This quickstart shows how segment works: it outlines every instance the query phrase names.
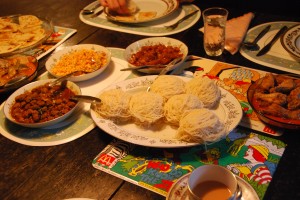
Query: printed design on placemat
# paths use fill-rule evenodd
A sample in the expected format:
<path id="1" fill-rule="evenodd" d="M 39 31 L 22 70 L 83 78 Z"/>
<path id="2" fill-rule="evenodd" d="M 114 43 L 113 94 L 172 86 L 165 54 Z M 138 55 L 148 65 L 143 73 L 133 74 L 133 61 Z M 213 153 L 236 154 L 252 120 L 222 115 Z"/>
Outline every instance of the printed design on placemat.
<path id="1" fill-rule="evenodd" d="M 167 149 L 155 148 L 151 148 L 133 145 L 120 140 L 115 140 L 96 156 L 92 163 L 94 167 L 150 190 L 160 194 L 166 196 L 171 187 L 178 179 L 201 165 L 210 164 L 220 165 L 228 168 L 235 174 L 250 184 L 255 190 L 260 199 L 263 199 L 265 193 L 271 181 L 274 173 L 286 146 L 283 142 L 269 137 L 258 135 L 242 128 L 238 128 L 231 132 L 225 139 L 213 144 L 205 146 L 203 145 L 187 148 L 171 148 Z"/>

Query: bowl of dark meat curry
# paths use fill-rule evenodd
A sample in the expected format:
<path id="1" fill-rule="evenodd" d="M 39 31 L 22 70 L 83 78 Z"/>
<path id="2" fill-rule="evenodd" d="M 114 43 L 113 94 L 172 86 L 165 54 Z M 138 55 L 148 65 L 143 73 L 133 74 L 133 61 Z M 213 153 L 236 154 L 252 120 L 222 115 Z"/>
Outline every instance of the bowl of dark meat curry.
<path id="1" fill-rule="evenodd" d="M 36 58 L 32 56 L 22 55 L 16 55 L 4 58 L 0 58 L 0 93 L 2 93 L 12 91 L 28 83 L 34 79 L 36 77 L 38 65 L 38 62 Z"/>
<path id="2" fill-rule="evenodd" d="M 257 114 L 260 119 L 264 122 L 270 125 L 282 128 L 291 129 L 300 129 L 300 79 L 291 76 L 278 74 L 267 73 L 266 75 L 258 80 L 249 87 L 247 94 L 248 101 L 253 109 Z"/>
<path id="3" fill-rule="evenodd" d="M 140 71 L 140 72 L 148 74 L 159 74 L 165 67 L 169 63 L 173 60 L 178 58 L 182 58 L 181 60 L 173 65 L 170 70 L 174 69 L 183 63 L 186 58 L 188 54 L 188 47 L 182 42 L 178 40 L 172 38 L 164 37 L 151 37 L 149 38 L 141 39 L 127 46 L 124 52 L 124 59 L 128 62 L 128 66 L 134 70 Z M 140 68 L 141 66 L 145 66 L 145 68 Z"/>
<path id="4" fill-rule="evenodd" d="M 80 87 L 73 82 L 69 81 L 66 81 L 61 84 L 50 86 L 49 87 L 48 83 L 56 79 L 49 79 L 45 80 L 41 80 L 30 83 L 22 87 L 17 90 L 12 94 L 10 96 L 5 103 L 4 107 L 4 111 L 6 118 L 12 122 L 25 127 L 36 128 L 43 128 L 51 126 L 60 122 L 64 120 L 72 114 L 78 105 L 79 103 L 71 99 L 75 95 L 80 95 L 81 93 Z"/>

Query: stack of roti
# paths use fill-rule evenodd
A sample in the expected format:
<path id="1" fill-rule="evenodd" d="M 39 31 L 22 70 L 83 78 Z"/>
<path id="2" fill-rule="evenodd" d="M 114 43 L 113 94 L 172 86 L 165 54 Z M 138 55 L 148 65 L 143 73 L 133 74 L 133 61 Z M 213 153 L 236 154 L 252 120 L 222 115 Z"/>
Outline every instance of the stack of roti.
<path id="1" fill-rule="evenodd" d="M 18 17 L 17 21 L 12 18 L 0 18 L 0 54 L 9 53 L 22 48 L 28 47 L 35 44 L 45 37 L 45 31 L 42 25 L 43 22 L 35 16 L 31 15 L 23 15 Z"/>

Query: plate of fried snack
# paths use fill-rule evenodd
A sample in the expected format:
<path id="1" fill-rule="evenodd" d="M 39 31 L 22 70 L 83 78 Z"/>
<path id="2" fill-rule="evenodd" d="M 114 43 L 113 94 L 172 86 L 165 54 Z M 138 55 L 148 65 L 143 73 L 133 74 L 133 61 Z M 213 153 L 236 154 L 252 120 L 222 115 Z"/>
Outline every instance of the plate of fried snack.
<path id="1" fill-rule="evenodd" d="M 278 127 L 282 128 L 291 129 L 299 129 L 300 127 L 300 79 L 292 75 L 278 74 L 267 73 L 265 76 L 259 79 L 248 88 L 247 95 L 248 101 L 253 109 L 257 114 L 260 119 L 267 124 Z"/>

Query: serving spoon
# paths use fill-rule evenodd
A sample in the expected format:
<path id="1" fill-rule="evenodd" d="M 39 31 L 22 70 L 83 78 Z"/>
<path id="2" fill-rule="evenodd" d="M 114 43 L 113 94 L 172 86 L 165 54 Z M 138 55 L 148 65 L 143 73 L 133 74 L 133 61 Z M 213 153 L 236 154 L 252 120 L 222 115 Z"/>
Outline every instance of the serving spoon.
<path id="1" fill-rule="evenodd" d="M 243 44 L 245 48 L 251 51 L 258 51 L 260 48 L 257 43 L 270 29 L 271 27 L 271 25 L 269 25 L 263 29 L 252 42 L 244 42 Z"/>
<path id="2" fill-rule="evenodd" d="M 180 58 L 176 58 L 173 60 L 168 64 L 167 65 L 164 69 L 162 69 L 160 73 L 159 73 L 155 79 L 157 79 L 159 76 L 167 74 L 168 70 L 169 72 L 170 70 L 174 65 L 182 60 L 182 57 L 178 57 Z M 151 84 L 150 87 L 149 85 L 146 91 L 149 92 L 151 88 Z"/>
<path id="3" fill-rule="evenodd" d="M 71 99 L 76 101 L 80 101 L 88 103 L 100 104 L 101 103 L 101 99 L 100 99 L 96 97 L 85 95 L 76 95 L 70 98 Z"/>
<path id="4" fill-rule="evenodd" d="M 164 68 L 164 69 L 168 67 L 169 65 L 173 65 L 175 64 L 182 59 L 181 56 L 180 58 L 176 58 L 169 63 L 167 64 L 162 64 L 150 65 L 146 65 L 135 67 L 124 68 L 119 71 L 123 71 L 136 70 L 141 69 L 154 68 L 161 69 L 159 68 Z"/>
<path id="5" fill-rule="evenodd" d="M 53 81 L 48 83 L 48 87 L 49 85 L 50 87 L 58 84 L 66 80 L 68 80 L 66 79 L 81 72 L 83 71 L 75 71 L 73 72 L 72 72 L 64 76 L 60 77 Z"/>

